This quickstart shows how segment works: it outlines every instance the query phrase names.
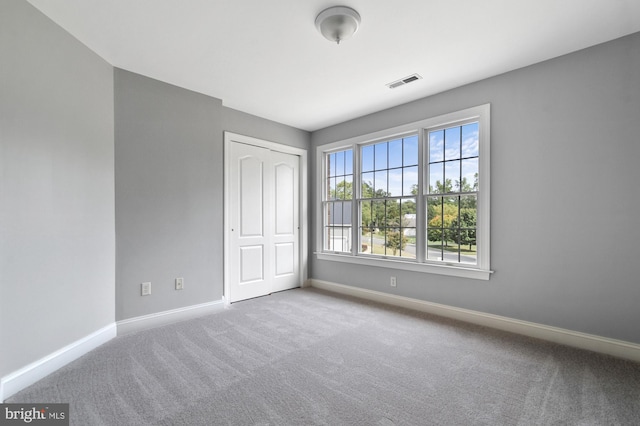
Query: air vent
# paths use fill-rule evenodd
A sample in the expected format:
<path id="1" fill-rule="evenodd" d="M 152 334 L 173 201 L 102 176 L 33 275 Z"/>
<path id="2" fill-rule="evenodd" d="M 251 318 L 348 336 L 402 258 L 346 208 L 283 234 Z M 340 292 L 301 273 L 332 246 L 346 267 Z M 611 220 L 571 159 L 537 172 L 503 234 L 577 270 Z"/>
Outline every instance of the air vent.
<path id="1" fill-rule="evenodd" d="M 388 84 L 386 85 L 391 89 L 393 89 L 407 84 L 413 82 L 422 78 L 420 75 L 416 74 L 412 74 L 412 75 L 406 77 Z"/>

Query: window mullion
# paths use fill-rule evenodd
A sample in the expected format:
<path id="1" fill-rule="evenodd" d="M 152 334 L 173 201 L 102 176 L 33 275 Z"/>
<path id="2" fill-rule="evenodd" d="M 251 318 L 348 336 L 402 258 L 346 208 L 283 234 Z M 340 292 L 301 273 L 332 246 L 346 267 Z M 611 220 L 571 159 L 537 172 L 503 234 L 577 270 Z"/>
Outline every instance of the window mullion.
<path id="1" fill-rule="evenodd" d="M 352 205 L 352 217 L 351 221 L 352 225 L 352 229 L 351 242 L 352 240 L 351 255 L 356 256 L 361 246 L 360 235 L 361 214 L 359 202 L 357 201 L 360 196 L 361 186 L 360 159 L 360 154 L 357 144 L 351 147 L 353 152 L 352 159 L 353 162 L 352 167 L 353 172 L 352 183 L 352 195 L 351 199 Z"/>
<path id="2" fill-rule="evenodd" d="M 416 196 L 416 262 L 420 263 L 424 263 L 426 258 L 426 198 L 424 195 L 425 187 L 424 182 L 425 172 L 428 177 L 428 162 L 425 153 L 429 151 L 424 149 L 424 138 L 425 130 L 418 131 L 418 186 Z"/>

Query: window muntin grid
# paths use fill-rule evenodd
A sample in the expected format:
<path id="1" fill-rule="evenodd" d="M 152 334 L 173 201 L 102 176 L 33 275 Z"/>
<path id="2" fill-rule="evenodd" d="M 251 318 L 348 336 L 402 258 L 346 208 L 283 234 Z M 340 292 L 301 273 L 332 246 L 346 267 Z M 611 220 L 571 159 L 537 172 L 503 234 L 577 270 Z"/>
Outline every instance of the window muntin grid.
<path id="1" fill-rule="evenodd" d="M 416 212 L 419 176 L 418 134 L 412 134 L 407 136 L 361 146 L 360 151 L 360 191 L 358 199 L 359 217 L 359 240 L 358 253 L 363 254 L 397 257 L 416 260 Z"/>
<path id="2" fill-rule="evenodd" d="M 427 138 L 428 150 L 427 213 L 427 251 L 426 256 L 427 260 L 476 265 L 478 261 L 477 252 L 477 226 L 479 179 L 479 122 L 473 122 L 429 131 Z"/>
<path id="3" fill-rule="evenodd" d="M 326 178 L 323 206 L 323 250 L 338 252 L 351 252 L 352 224 L 353 174 L 353 149 L 347 149 L 326 154 L 325 162 L 326 168 L 325 178 Z"/>

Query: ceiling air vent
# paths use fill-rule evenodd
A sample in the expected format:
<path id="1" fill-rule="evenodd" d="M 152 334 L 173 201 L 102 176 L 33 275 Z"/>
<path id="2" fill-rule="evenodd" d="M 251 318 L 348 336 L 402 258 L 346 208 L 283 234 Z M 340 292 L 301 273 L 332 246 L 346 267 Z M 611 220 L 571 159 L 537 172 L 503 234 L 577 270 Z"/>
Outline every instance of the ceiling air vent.
<path id="1" fill-rule="evenodd" d="M 387 84 L 387 88 L 393 89 L 404 85 L 420 79 L 423 78 L 418 74 L 413 74 L 409 76 L 408 76 L 396 81 Z"/>

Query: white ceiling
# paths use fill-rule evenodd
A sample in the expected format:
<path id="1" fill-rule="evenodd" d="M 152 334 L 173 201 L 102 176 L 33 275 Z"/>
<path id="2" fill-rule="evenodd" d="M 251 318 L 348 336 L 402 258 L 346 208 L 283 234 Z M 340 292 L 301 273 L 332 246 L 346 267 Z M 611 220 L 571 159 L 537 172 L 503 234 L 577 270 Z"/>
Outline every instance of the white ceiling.
<path id="1" fill-rule="evenodd" d="M 433 0 L 243 0 L 27 0 L 114 66 L 218 98 L 228 107 L 303 129 L 311 131 L 548 59 L 629 34 L 640 31 L 640 0 Z M 317 32 L 313 22 L 319 12 L 333 5 L 345 5 L 356 9 L 362 17 L 361 27 L 354 37 L 338 45 L 330 43 Z M 420 74 L 424 79 L 393 90 L 384 85 L 414 73 Z"/>

